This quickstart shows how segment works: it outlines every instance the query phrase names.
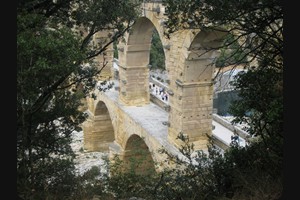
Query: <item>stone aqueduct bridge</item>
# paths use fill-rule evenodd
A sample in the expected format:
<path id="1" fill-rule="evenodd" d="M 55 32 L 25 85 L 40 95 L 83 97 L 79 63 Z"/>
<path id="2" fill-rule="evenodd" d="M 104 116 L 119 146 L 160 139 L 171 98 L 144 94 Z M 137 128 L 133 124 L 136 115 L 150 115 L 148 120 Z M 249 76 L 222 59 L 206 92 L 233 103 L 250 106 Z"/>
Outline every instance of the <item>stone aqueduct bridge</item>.
<path id="1" fill-rule="evenodd" d="M 217 52 L 204 52 L 209 47 L 215 47 L 220 43 L 222 34 L 218 32 L 186 29 L 172 34 L 170 39 L 164 37 L 165 7 L 160 3 L 143 3 L 142 15 L 136 22 L 125 38 L 125 42 L 118 44 L 119 66 L 119 77 L 115 82 L 118 87 L 106 92 L 97 92 L 97 100 L 88 99 L 88 107 L 89 119 L 83 124 L 84 140 L 84 148 L 89 151 L 109 151 L 111 156 L 116 154 L 125 159 L 131 156 L 134 149 L 143 149 L 149 152 L 149 157 L 156 162 L 162 162 L 165 156 L 157 151 L 162 147 L 171 153 L 177 154 L 181 143 L 177 138 L 179 133 L 185 134 L 194 145 L 196 150 L 207 148 L 208 140 L 206 134 L 212 135 L 213 89 L 213 84 L 212 80 L 214 68 L 211 62 L 217 57 Z M 165 52 L 165 64 L 169 79 L 168 84 L 169 104 L 164 110 L 150 101 L 149 80 L 149 61 L 152 33 L 155 28 L 158 32 Z M 114 77 L 111 63 L 110 68 L 103 72 L 109 78 Z M 105 55 L 112 60 L 113 55 L 112 50 Z"/>

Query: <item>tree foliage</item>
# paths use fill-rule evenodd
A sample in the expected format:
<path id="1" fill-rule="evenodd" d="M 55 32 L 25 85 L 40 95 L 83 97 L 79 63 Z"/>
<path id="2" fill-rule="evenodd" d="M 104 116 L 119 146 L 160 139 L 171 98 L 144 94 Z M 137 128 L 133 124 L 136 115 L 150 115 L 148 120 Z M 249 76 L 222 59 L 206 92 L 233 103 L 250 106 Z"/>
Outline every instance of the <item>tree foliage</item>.
<path id="1" fill-rule="evenodd" d="M 231 44 L 238 42 L 239 46 L 237 50 L 244 53 L 247 58 L 248 62 L 256 60 L 262 65 L 271 66 L 278 68 L 282 68 L 283 60 L 283 8 L 282 1 L 278 0 L 235 0 L 231 1 L 227 0 L 223 1 L 215 0 L 189 0 L 183 1 L 179 0 L 175 1 L 169 0 L 163 0 L 163 2 L 166 6 L 166 14 L 168 17 L 166 24 L 168 28 L 165 34 L 169 35 L 178 30 L 190 28 L 203 30 L 207 29 L 221 31 L 223 31 L 235 37 Z M 218 48 L 226 48 L 224 49 L 231 47 L 228 42 Z M 244 60 L 244 57 L 239 58 Z"/>
<path id="2" fill-rule="evenodd" d="M 235 38 L 235 36 L 228 34 L 225 39 L 222 46 L 223 46 L 220 50 L 220 55 L 215 62 L 215 66 L 218 67 L 222 68 L 223 67 L 233 65 L 238 65 L 242 64 L 247 63 L 246 55 L 245 57 L 246 52 L 243 52 L 239 47 L 239 45 Z"/>
<path id="3" fill-rule="evenodd" d="M 70 147 L 72 131 L 80 129 L 80 125 L 86 118 L 86 114 L 79 109 L 82 105 L 81 100 L 90 94 L 95 85 L 95 77 L 107 65 L 98 66 L 94 59 L 97 56 L 103 54 L 109 45 L 119 38 L 128 30 L 138 13 L 139 5 L 138 1 L 125 1 L 121 0 L 113 1 L 104 0 L 100 1 L 80 0 L 59 0 L 55 1 L 49 0 L 18 1 L 17 10 L 17 186 L 19 199 L 68 199 L 74 191 L 76 181 L 73 159 L 75 155 Z M 99 31 L 106 31 L 108 37 L 93 42 L 93 38 Z"/>
<path id="4" fill-rule="evenodd" d="M 194 0 L 178 1 L 164 0 L 168 17 L 166 34 L 170 36 L 175 31 L 192 28 L 203 30 L 225 31 L 230 37 L 217 48 L 208 49 L 208 51 L 221 50 L 221 56 L 216 64 L 221 67 L 230 64 L 238 64 L 242 62 L 247 70 L 239 75 L 233 84 L 239 92 L 239 98 L 230 106 L 230 111 L 235 117 L 232 123 L 248 123 L 246 130 L 249 134 L 249 144 L 244 148 L 234 146 L 219 159 L 213 159 L 214 168 L 234 164 L 233 168 L 229 167 L 224 171 L 215 171 L 214 176 L 220 176 L 227 180 L 224 189 L 219 191 L 220 196 L 232 199 L 279 199 L 282 194 L 283 177 L 282 173 L 283 167 L 283 88 L 283 8 L 282 1 L 276 0 L 252 0 L 242 1 Z"/>
<path id="5" fill-rule="evenodd" d="M 152 37 L 150 53 L 150 64 L 152 68 L 166 69 L 165 68 L 165 56 L 161 40 L 160 39 L 159 35 L 156 29 L 154 29 Z"/>
<path id="6" fill-rule="evenodd" d="M 231 146 L 227 151 L 223 152 L 210 143 L 208 153 L 201 150 L 195 151 L 193 147 L 189 142 L 187 138 L 180 134 L 177 139 L 183 140 L 183 144 L 179 150 L 182 154 L 177 156 L 173 155 L 162 149 L 160 153 L 168 155 L 165 161 L 173 164 L 154 174 L 143 174 L 135 173 L 140 170 L 136 166 L 125 172 L 122 167 L 122 161 L 116 157 L 114 162 L 109 164 L 114 173 L 106 179 L 108 186 L 107 192 L 113 194 L 116 199 L 123 199 L 135 197 L 147 200 L 155 199 L 160 200 L 168 199 L 173 200 L 181 199 L 208 200 L 225 200 L 256 199 L 260 200 L 273 199 L 280 199 L 282 194 L 282 182 L 281 171 L 276 158 L 274 152 L 268 150 L 263 143 L 254 143 L 246 148 L 239 146 L 237 142 L 232 142 Z M 137 163 L 133 160 L 132 167 Z"/>
<path id="7" fill-rule="evenodd" d="M 251 136 L 246 147 L 241 147 L 233 142 L 230 148 L 222 153 L 213 146 L 209 146 L 209 154 L 202 151 L 194 151 L 187 141 L 180 151 L 185 156 L 185 160 L 170 155 L 166 162 L 174 162 L 175 168 L 168 168 L 156 174 L 140 174 L 135 162 L 128 172 L 118 168 L 119 162 L 111 163 L 110 169 L 114 176 L 99 174 L 98 168 L 93 168 L 81 177 L 76 175 L 73 159 L 75 155 L 70 147 L 72 131 L 80 129 L 80 124 L 86 119 L 86 115 L 78 109 L 81 105 L 81 99 L 89 95 L 95 84 L 94 76 L 100 73 L 103 66 L 97 66 L 93 58 L 104 53 L 107 47 L 123 35 L 131 26 L 136 16 L 138 1 L 108 0 L 95 1 L 59 0 L 55 1 L 25 0 L 18 2 L 17 29 L 17 187 L 19 199 L 91 199 L 95 194 L 105 199 L 139 197 L 146 199 L 259 199 L 278 199 L 282 196 L 283 180 L 282 170 L 283 156 L 283 100 L 282 96 L 283 88 L 283 16 L 281 0 L 227 0 L 223 1 L 215 0 L 202 1 L 198 0 L 164 0 L 168 17 L 166 34 L 170 36 L 174 31 L 189 28 L 217 30 L 228 32 L 229 38 L 219 47 L 207 51 L 223 49 L 222 65 L 246 62 L 247 72 L 238 76 L 234 85 L 239 91 L 239 101 L 235 102 L 231 110 L 235 117 L 234 123 L 241 123 L 245 122 L 249 125 L 246 131 Z M 100 31 L 107 31 L 107 37 L 99 38 L 96 43 L 92 38 Z M 185 142 L 189 138 L 177 137 Z"/>

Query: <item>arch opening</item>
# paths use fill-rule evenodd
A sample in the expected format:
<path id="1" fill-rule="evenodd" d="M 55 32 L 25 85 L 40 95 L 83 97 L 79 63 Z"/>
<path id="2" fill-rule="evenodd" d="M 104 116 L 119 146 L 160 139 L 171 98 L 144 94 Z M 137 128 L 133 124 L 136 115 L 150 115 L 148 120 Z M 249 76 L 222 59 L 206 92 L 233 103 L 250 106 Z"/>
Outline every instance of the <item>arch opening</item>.
<path id="1" fill-rule="evenodd" d="M 94 116 L 92 120 L 90 120 L 88 124 L 85 124 L 84 129 L 85 134 L 84 135 L 84 148 L 88 150 L 89 151 L 95 151 L 108 152 L 110 143 L 111 143 L 115 140 L 114 131 L 114 130 L 108 109 L 103 101 L 99 101 L 95 107 Z"/>
<path id="2" fill-rule="evenodd" d="M 162 107 L 167 103 L 165 96 L 169 95 L 166 92 L 163 96 L 159 91 L 155 94 L 156 88 L 166 88 L 168 83 L 166 81 L 168 78 L 165 70 L 166 66 L 165 60 L 165 50 L 163 47 L 163 42 L 161 36 L 152 21 L 146 17 L 142 17 L 137 20 L 126 36 L 126 40 L 118 44 L 118 62 L 119 66 L 118 70 L 119 80 L 120 101 L 126 105 L 131 105 L 140 106 L 149 104 L 152 99 L 156 98 L 158 101 L 154 103 Z M 159 69 L 152 73 L 152 68 Z M 152 88 L 153 82 L 155 82 L 155 88 Z"/>
<path id="3" fill-rule="evenodd" d="M 151 174 L 156 173 L 155 166 L 155 164 L 153 160 L 151 152 L 150 152 L 148 147 L 142 138 L 137 135 L 132 135 L 128 140 L 125 148 L 125 152 L 123 158 L 123 162 L 124 166 L 123 169 L 128 172 L 129 171 L 134 170 L 135 173 L 140 174 Z"/>

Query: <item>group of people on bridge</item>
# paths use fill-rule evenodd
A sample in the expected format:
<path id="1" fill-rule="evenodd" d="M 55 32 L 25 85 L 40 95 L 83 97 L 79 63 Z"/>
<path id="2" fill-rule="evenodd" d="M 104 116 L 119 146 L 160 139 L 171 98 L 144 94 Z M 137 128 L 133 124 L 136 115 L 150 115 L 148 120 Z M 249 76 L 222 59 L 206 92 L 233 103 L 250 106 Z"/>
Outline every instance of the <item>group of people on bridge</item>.
<path id="1" fill-rule="evenodd" d="M 169 99 L 168 94 L 166 91 L 165 87 L 163 87 L 159 86 L 154 83 L 149 83 L 149 85 L 150 93 L 152 94 L 163 101 L 167 103 Z"/>

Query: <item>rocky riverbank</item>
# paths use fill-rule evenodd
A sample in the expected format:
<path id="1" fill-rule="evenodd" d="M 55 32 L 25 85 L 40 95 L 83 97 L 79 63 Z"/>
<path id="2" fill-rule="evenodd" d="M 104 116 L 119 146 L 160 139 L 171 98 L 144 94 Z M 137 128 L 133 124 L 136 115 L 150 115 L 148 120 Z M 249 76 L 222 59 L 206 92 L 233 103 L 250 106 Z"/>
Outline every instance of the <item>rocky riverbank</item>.
<path id="1" fill-rule="evenodd" d="M 109 153 L 99 152 L 88 152 L 82 147 L 84 147 L 83 138 L 83 133 L 81 130 L 80 132 L 74 131 L 73 134 L 73 142 L 71 146 L 73 150 L 76 154 L 77 155 L 75 160 L 76 168 L 77 173 L 81 175 L 85 172 L 90 169 L 94 166 L 100 167 L 100 171 L 105 172 L 105 167 L 102 166 L 105 164 L 104 159 L 108 154 Z"/>

